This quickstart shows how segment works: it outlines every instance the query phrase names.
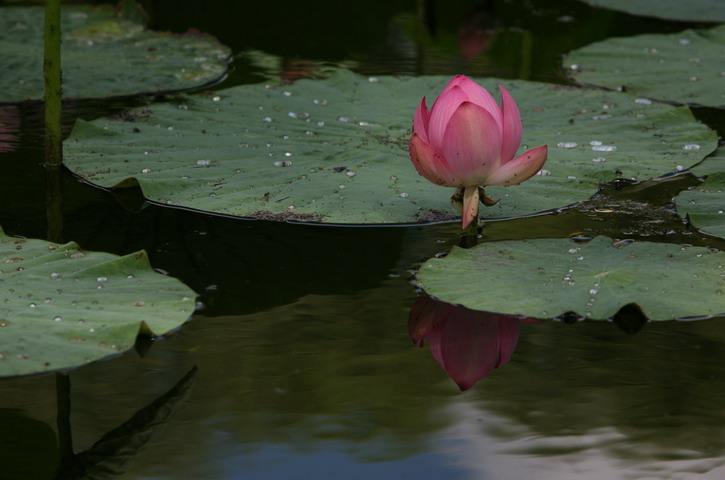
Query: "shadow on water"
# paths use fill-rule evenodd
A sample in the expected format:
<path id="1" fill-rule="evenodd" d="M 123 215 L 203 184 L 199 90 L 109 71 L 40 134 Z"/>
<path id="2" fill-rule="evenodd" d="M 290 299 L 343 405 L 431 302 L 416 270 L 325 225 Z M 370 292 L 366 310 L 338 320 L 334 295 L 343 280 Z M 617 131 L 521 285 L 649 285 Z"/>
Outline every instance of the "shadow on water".
<path id="1" fill-rule="evenodd" d="M 168 391 L 134 413 L 129 419 L 106 433 L 85 451 L 74 452 L 71 419 L 72 408 L 71 395 L 71 380 L 67 374 L 56 374 L 57 422 L 58 434 L 46 423 L 33 419 L 14 409 L 0 409 L 0 463 L 3 467 L 2 478 L 17 480 L 77 480 L 92 478 L 98 480 L 117 478 L 125 474 L 135 458 L 170 420 L 189 394 L 197 369 L 193 368 Z"/>

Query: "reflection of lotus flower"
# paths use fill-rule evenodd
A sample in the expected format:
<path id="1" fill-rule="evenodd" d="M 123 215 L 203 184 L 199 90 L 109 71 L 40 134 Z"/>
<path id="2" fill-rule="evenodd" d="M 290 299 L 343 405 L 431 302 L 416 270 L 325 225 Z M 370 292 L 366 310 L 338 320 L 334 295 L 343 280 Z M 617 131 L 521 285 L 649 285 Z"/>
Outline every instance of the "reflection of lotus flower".
<path id="1" fill-rule="evenodd" d="M 522 140 L 522 125 L 517 105 L 505 88 L 500 84 L 502 108 L 485 89 L 463 75 L 458 75 L 449 82 L 429 111 L 424 96 L 415 114 L 413 134 L 410 143 L 409 152 L 414 165 L 420 174 L 430 181 L 439 185 L 459 188 L 463 194 L 462 220 L 464 229 L 477 217 L 479 198 L 478 186 L 496 185 L 501 186 L 516 185 L 530 178 L 540 170 L 547 158 L 547 145 L 537 147 L 513 158 Z"/>
<path id="2" fill-rule="evenodd" d="M 489 49 L 495 38 L 496 34 L 490 27 L 489 22 L 485 16 L 481 15 L 475 15 L 466 19 L 459 27 L 457 34 L 458 45 L 463 57 L 465 61 L 470 61 L 485 51 Z"/>
<path id="3" fill-rule="evenodd" d="M 492 369 L 500 367 L 509 361 L 515 349 L 519 335 L 519 319 L 515 317 L 472 310 L 434 300 L 429 297 L 424 296 L 417 298 L 410 310 L 409 319 L 409 333 L 414 343 L 421 347 L 426 338 L 434 357 L 462 391 L 469 389 L 479 380 L 489 375 Z"/>

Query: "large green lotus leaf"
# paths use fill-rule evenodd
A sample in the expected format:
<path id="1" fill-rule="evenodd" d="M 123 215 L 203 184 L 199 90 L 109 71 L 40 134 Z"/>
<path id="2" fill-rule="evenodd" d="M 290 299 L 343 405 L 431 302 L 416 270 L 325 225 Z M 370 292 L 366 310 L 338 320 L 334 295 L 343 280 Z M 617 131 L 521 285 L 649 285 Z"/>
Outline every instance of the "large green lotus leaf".
<path id="1" fill-rule="evenodd" d="M 455 218 L 448 200 L 454 189 L 435 186 L 417 174 L 407 153 L 413 114 L 423 95 L 433 100 L 450 78 L 446 77 L 395 78 L 391 77 L 364 78 L 342 70 L 326 80 L 301 80 L 292 85 L 246 85 L 183 99 L 173 104 L 159 104 L 112 118 L 77 123 L 64 149 L 67 167 L 90 182 L 109 188 L 139 183 L 146 197 L 153 201 L 230 215 L 343 223 L 379 223 L 410 222 Z M 503 201 L 482 213 L 490 217 L 506 217 L 531 214 L 583 201 L 596 192 L 599 184 L 620 177 L 646 179 L 691 166 L 716 147 L 716 134 L 694 120 L 688 108 L 657 104 L 640 105 L 630 96 L 609 92 L 585 90 L 532 82 L 504 82 L 520 104 L 524 126 L 524 141 L 529 148 L 545 143 L 550 145 L 549 159 L 541 174 L 519 186 L 487 188 L 487 193 Z M 481 82 L 493 92 L 496 88 L 496 79 Z M 697 143 L 698 149 L 684 147 Z"/>
<path id="2" fill-rule="evenodd" d="M 145 30 L 142 24 L 128 19 L 109 6 L 87 7 L 78 6 L 62 8 L 62 50 L 63 92 L 65 98 L 96 98 L 129 95 L 147 92 L 178 90 L 200 86 L 221 78 L 225 74 L 230 50 L 220 44 L 211 36 L 197 32 L 175 35 Z M 0 92 L 0 103 L 43 99 L 43 7 L 2 7 L 0 11 L 0 84 L 4 86 Z"/>
<path id="3" fill-rule="evenodd" d="M 586 46 L 570 53 L 563 61 L 570 75 L 578 82 L 615 89 L 623 89 L 640 97 L 643 102 L 649 98 L 689 104 L 712 106 L 725 106 L 725 64 L 723 52 L 725 48 L 725 24 L 708 30 L 688 30 L 674 34 L 648 34 L 630 37 L 612 38 Z"/>
<path id="4" fill-rule="evenodd" d="M 663 320 L 725 313 L 725 268 L 725 252 L 713 253 L 710 249 L 638 241 L 621 248 L 615 248 L 610 238 L 598 237 L 583 245 L 574 243 L 567 239 L 545 239 L 483 243 L 471 249 L 454 248 L 447 257 L 428 260 L 417 273 L 418 285 L 437 298 L 474 309 L 544 318 L 552 317 L 571 312 L 593 319 L 608 319 L 625 305 L 636 303 L 651 320 Z"/>
<path id="5" fill-rule="evenodd" d="M 624 12 L 640 16 L 652 17 L 669 20 L 697 22 L 725 22 L 725 3 L 720 0 L 690 0 L 686 1 L 680 0 L 583 0 L 590 5 Z"/>
<path id="6" fill-rule="evenodd" d="M 195 294 L 178 280 L 153 272 L 145 252 L 138 252 L 121 257 L 105 253 L 83 251 L 74 243 L 61 245 L 45 241 L 8 237 L 0 230 L 0 371 L 0 377 L 30 374 L 73 367 L 116 354 L 132 347 L 140 330 L 157 335 L 165 334 L 183 324 L 194 311 Z"/>

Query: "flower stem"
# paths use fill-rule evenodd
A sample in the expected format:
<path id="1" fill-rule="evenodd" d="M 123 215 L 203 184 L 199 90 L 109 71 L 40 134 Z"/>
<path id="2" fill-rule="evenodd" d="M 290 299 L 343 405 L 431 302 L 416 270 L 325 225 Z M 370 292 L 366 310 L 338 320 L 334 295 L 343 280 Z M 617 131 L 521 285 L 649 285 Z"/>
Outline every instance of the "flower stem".
<path id="1" fill-rule="evenodd" d="M 46 0 L 45 5 L 44 30 L 44 63 L 45 93 L 45 166 L 59 166 L 62 162 L 61 103 L 62 94 L 61 83 L 61 67 L 60 0 Z"/>
<path id="2" fill-rule="evenodd" d="M 478 244 L 479 234 L 480 227 L 478 218 L 477 220 L 472 221 L 467 228 L 463 230 L 459 242 L 459 246 L 463 248 L 470 248 Z"/>

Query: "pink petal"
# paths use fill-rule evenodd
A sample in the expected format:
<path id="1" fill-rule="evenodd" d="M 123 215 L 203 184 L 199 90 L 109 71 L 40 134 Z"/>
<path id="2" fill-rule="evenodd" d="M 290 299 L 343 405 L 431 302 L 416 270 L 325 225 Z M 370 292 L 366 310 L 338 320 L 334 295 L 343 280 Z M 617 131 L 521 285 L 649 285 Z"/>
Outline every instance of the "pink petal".
<path id="1" fill-rule="evenodd" d="M 519 110 L 516 103 L 503 85 L 499 84 L 502 101 L 502 148 L 501 159 L 502 163 L 510 161 L 514 156 L 521 143 L 522 135 L 522 124 Z"/>
<path id="2" fill-rule="evenodd" d="M 519 184 L 535 175 L 543 166 L 547 159 L 548 146 L 544 145 L 530 150 L 510 161 L 502 165 L 496 170 L 491 173 L 487 179 L 485 185 L 494 186 L 506 186 Z"/>
<path id="3" fill-rule="evenodd" d="M 498 324 L 495 318 L 489 318 L 491 314 L 486 312 L 478 312 L 458 307 L 454 314 L 442 327 L 437 344 L 438 356 L 436 358 L 445 370 L 463 391 L 467 390 L 484 377 L 488 376 L 497 363 L 499 355 L 497 347 L 499 342 L 498 333 Z"/>
<path id="4" fill-rule="evenodd" d="M 413 132 L 419 134 L 424 141 L 428 142 L 428 137 L 427 130 L 429 118 L 429 114 L 426 103 L 426 99 L 424 96 L 415 113 L 414 120 Z"/>
<path id="5" fill-rule="evenodd" d="M 462 79 L 467 77 L 463 75 L 455 75 L 444 88 L 441 92 L 441 95 L 454 87 L 455 87 L 459 86 Z"/>
<path id="6" fill-rule="evenodd" d="M 433 299 L 427 296 L 418 296 L 410 309 L 408 320 L 409 334 L 413 343 L 420 347 L 423 347 L 425 338 L 433 334 L 440 323 L 446 321 L 450 315 L 451 310 L 454 306 Z"/>
<path id="7" fill-rule="evenodd" d="M 441 148 L 446 128 L 451 117 L 461 104 L 467 100 L 467 96 L 459 86 L 453 86 L 452 88 L 445 90 L 437 99 L 430 110 L 427 130 L 428 138 L 428 142 L 436 148 Z"/>
<path id="8" fill-rule="evenodd" d="M 443 186 L 458 186 L 460 181 L 449 165 L 443 154 L 424 141 L 418 133 L 414 133 L 411 139 L 409 149 L 410 156 L 416 170 L 424 177 L 431 182 Z"/>
<path id="9" fill-rule="evenodd" d="M 495 120 L 487 110 L 475 104 L 465 101 L 455 112 L 448 123 L 443 141 L 442 151 L 451 167 L 464 186 L 482 185 L 490 172 L 498 168 L 501 149 L 501 136 L 499 128 Z"/>
<path id="10" fill-rule="evenodd" d="M 502 125 L 502 111 L 495 99 L 486 89 L 474 81 L 465 76 L 460 75 L 458 81 L 458 85 L 464 92 L 468 98 L 469 101 L 482 107 L 490 113 L 497 122 L 500 128 Z"/>
<path id="11" fill-rule="evenodd" d="M 496 369 L 509 362 L 515 350 L 519 336 L 519 319 L 501 315 L 498 319 L 498 345 L 499 357 L 495 367 Z"/>
<path id="12" fill-rule="evenodd" d="M 480 199 L 479 194 L 478 186 L 465 187 L 464 194 L 464 205 L 462 215 L 462 226 L 465 230 L 470 224 L 470 223 L 476 219 L 478 215 L 478 207 Z"/>

